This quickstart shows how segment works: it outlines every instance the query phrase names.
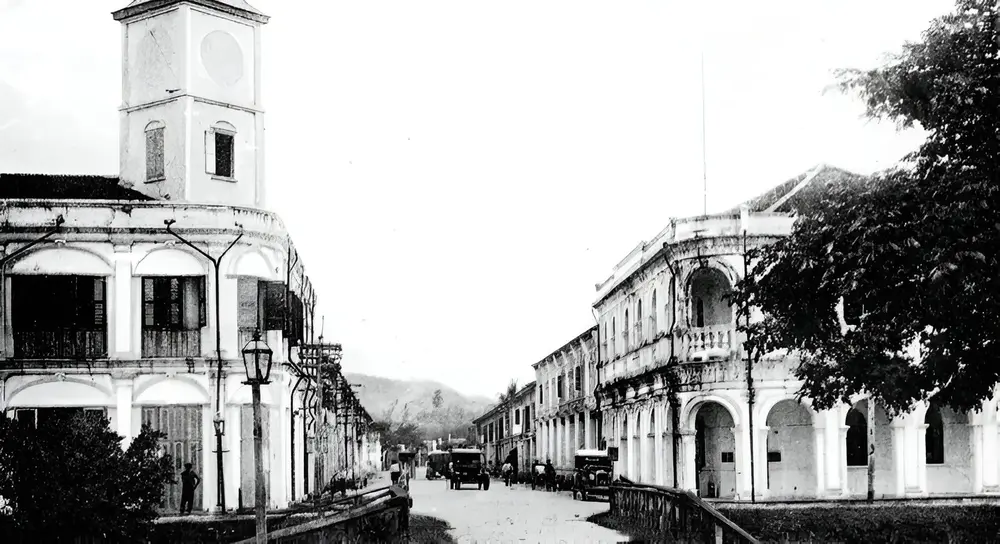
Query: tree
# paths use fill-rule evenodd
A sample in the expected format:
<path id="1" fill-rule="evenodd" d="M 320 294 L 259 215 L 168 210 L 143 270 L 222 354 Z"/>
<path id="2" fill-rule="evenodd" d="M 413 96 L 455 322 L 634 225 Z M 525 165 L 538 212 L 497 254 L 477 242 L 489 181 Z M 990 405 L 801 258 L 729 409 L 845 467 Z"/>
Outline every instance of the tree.
<path id="1" fill-rule="evenodd" d="M 145 426 L 125 451 L 121 447 L 121 437 L 109 429 L 108 419 L 79 414 L 71 418 L 59 418 L 43 423 L 36 429 L 21 422 L 0 417 L 0 495 L 12 506 L 10 516 L 0 520 L 6 541 L 55 542 L 81 537 L 102 537 L 109 541 L 143 540 L 156 516 L 165 484 L 173 480 L 173 469 L 169 456 L 158 456 L 158 442 L 164 435 Z"/>
<path id="2" fill-rule="evenodd" d="M 919 126 L 929 133 L 925 143 L 902 164 L 863 183 L 841 182 L 828 186 L 823 197 L 802 207 L 791 236 L 752 252 L 753 270 L 737 287 L 733 302 L 742 310 L 757 306 L 765 317 L 749 326 L 747 348 L 758 354 L 783 349 L 795 352 L 801 359 L 795 374 L 804 381 L 800 393 L 822 410 L 862 392 L 883 404 L 891 415 L 909 410 L 914 402 L 931 398 L 960 411 L 974 409 L 991 396 L 1000 377 L 1000 357 L 995 347 L 1000 335 L 1000 189 L 1000 131 L 1000 63 L 998 59 L 997 15 L 994 4 L 976 0 L 958 0 L 955 12 L 933 20 L 920 42 L 908 44 L 886 65 L 869 71 L 845 70 L 838 72 L 840 90 L 861 96 L 870 118 L 892 120 L 902 127 Z M 850 326 L 841 321 L 837 308 L 843 303 L 860 310 Z"/>
<path id="3" fill-rule="evenodd" d="M 441 389 L 436 389 L 434 392 L 432 402 L 435 409 L 440 408 L 443 404 L 443 400 L 442 393 Z"/>

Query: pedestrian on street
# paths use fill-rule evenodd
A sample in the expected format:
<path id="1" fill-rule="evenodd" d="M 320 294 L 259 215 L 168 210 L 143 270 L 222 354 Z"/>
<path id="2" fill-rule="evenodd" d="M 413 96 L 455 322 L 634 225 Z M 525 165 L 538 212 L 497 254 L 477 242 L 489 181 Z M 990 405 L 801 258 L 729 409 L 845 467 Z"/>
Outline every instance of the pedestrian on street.
<path id="1" fill-rule="evenodd" d="M 511 476 L 513 469 L 512 464 L 508 461 L 503 464 L 502 471 L 506 487 L 510 487 L 511 481 Z"/>
<path id="2" fill-rule="evenodd" d="M 448 467 L 448 472 L 446 476 L 446 480 L 448 481 L 449 490 L 451 487 L 451 483 L 450 481 L 452 477 L 454 469 L 454 463 L 450 461 L 449 460 Z"/>
<path id="3" fill-rule="evenodd" d="M 546 484 L 546 490 L 551 491 L 555 490 L 555 470 L 551 462 L 551 459 L 547 459 L 546 464 L 544 469 Z"/>
<path id="4" fill-rule="evenodd" d="M 194 492 L 200 483 L 201 479 L 192 469 L 193 465 L 190 463 L 185 463 L 185 470 L 181 472 L 182 486 L 182 494 L 180 506 L 180 513 L 185 515 L 185 509 L 187 514 L 192 513 Z"/>
<path id="5" fill-rule="evenodd" d="M 398 461 L 393 461 L 390 465 L 390 473 L 391 481 L 392 485 L 397 485 L 399 479 L 401 474 L 401 470 L 400 465 Z"/>

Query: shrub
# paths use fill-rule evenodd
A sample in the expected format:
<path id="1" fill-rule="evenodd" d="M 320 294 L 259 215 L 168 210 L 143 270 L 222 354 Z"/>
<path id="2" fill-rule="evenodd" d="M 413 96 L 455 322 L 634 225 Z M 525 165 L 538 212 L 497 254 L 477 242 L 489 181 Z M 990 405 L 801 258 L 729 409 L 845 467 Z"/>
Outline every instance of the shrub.
<path id="1" fill-rule="evenodd" d="M 160 504 L 165 483 L 172 480 L 173 472 L 169 456 L 158 456 L 158 442 L 164 435 L 145 426 L 126 451 L 122 449 L 120 436 L 111 431 L 107 418 L 79 414 L 72 417 L 58 417 L 36 428 L 21 422 L 0 417 L 0 494 L 9 505 L 9 515 L 0 515 L 0 540 L 7 542 L 57 542 L 78 537 L 102 538 L 114 541 L 131 540 L 146 534 Z"/>

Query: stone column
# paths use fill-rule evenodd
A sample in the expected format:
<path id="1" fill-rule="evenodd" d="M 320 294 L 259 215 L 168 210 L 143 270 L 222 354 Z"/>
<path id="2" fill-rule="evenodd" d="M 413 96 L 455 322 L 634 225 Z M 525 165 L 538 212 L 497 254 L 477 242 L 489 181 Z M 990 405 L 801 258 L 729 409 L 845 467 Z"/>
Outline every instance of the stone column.
<path id="1" fill-rule="evenodd" d="M 735 456 L 737 475 L 736 476 L 736 494 L 741 498 L 748 498 L 751 490 L 750 479 L 751 470 L 750 467 L 750 431 L 748 425 L 740 425 L 733 427 L 735 449 L 734 456 Z M 759 455 L 755 455 L 754 461 L 756 465 L 759 461 Z"/>
<path id="2" fill-rule="evenodd" d="M 816 479 L 815 495 L 818 498 L 825 496 L 826 492 L 826 484 L 827 462 L 825 438 L 826 436 L 826 427 L 816 426 L 817 423 L 826 423 L 821 421 L 814 421 L 814 451 L 815 455 L 814 468 Z M 817 413 L 816 420 L 820 419 Z"/>
<path id="3" fill-rule="evenodd" d="M 925 437 L 927 425 L 918 420 L 912 412 L 895 419 L 892 424 L 894 435 L 894 449 L 896 456 L 897 484 L 897 496 L 925 496 L 927 491 L 924 484 L 926 463 Z"/>
<path id="4" fill-rule="evenodd" d="M 107 311 L 109 338 L 113 343 L 109 353 L 112 359 L 131 359 L 138 358 L 140 346 L 133 346 L 132 337 L 134 329 L 138 335 L 141 322 L 141 313 L 133 319 L 132 294 L 133 285 L 131 248 L 127 246 L 114 246 L 114 273 L 107 291 L 110 304 Z M 141 281 L 139 287 L 141 293 Z M 137 326 L 133 327 L 134 322 Z"/>
<path id="5" fill-rule="evenodd" d="M 768 480 L 769 469 L 769 465 L 767 457 L 768 451 L 768 438 L 770 429 L 767 425 L 755 428 L 754 444 L 755 454 L 754 462 L 755 466 L 755 479 L 754 483 L 755 491 L 757 497 L 766 497 L 770 495 L 770 488 Z"/>
<path id="6" fill-rule="evenodd" d="M 589 409 L 585 409 L 583 413 L 584 415 L 584 448 L 593 448 L 597 447 L 593 443 L 593 434 L 594 430 L 592 428 L 593 422 L 591 418 L 591 413 Z"/>
<path id="7" fill-rule="evenodd" d="M 133 410 L 133 377 L 120 377 L 113 380 L 116 402 L 116 432 L 123 437 L 121 444 L 123 450 L 127 449 L 133 438 L 133 424 L 132 420 Z"/>
<path id="8" fill-rule="evenodd" d="M 680 484 L 684 489 L 698 492 L 698 486 L 695 460 L 696 450 L 696 434 L 692 431 L 681 431 L 681 453 L 679 470 L 682 472 L 683 476 L 680 480 Z"/>
<path id="9" fill-rule="evenodd" d="M 977 437 L 976 444 L 976 452 L 977 463 L 981 468 L 981 473 L 978 492 L 985 493 L 995 493 L 1000 492 L 1000 479 L 998 473 L 998 428 L 995 416 L 991 414 L 983 413 L 983 423 L 974 427 L 974 433 Z"/>

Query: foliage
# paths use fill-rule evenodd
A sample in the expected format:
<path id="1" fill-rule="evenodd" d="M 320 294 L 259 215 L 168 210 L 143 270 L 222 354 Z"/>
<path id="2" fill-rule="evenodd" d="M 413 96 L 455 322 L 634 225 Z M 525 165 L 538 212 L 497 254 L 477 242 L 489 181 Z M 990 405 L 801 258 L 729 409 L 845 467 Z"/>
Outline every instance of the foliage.
<path id="1" fill-rule="evenodd" d="M 796 374 L 805 383 L 799 394 L 811 398 L 818 408 L 825 408 L 865 391 L 880 399 L 892 414 L 907 410 L 916 401 L 931 397 L 962 412 L 991 397 L 1000 376 L 1000 360 L 993 344 L 1000 334 L 1000 219 L 998 215 L 1000 168 L 1000 64 L 997 53 L 997 15 L 992 5 L 980 0 L 958 0 L 955 12 L 932 21 L 921 43 L 908 44 L 888 65 L 869 71 L 845 70 L 838 73 L 841 89 L 858 94 L 866 104 L 869 117 L 893 120 L 902 126 L 918 125 L 929 133 L 926 142 L 900 166 L 864 182 L 841 181 L 829 184 L 819 201 L 802 210 L 790 237 L 752 251 L 753 270 L 737 287 L 733 300 L 744 317 L 746 306 L 759 308 L 765 317 L 749 326 L 747 348 L 757 355 L 781 349 L 794 350 L 802 358 Z M 836 308 L 845 299 L 864 308 L 856 327 L 844 327 Z"/>
<path id="2" fill-rule="evenodd" d="M 401 444 L 408 447 L 415 447 L 421 445 L 426 436 L 419 426 L 412 422 L 403 422 L 397 423 L 387 420 L 381 420 L 374 423 L 372 428 L 381 433 L 381 443 L 383 448 L 387 448 Z"/>
<path id="3" fill-rule="evenodd" d="M 869 543 L 917 542 L 966 543 L 995 542 L 1000 536 L 1000 508 L 994 505 L 884 505 L 872 506 L 853 505 L 836 507 L 764 508 L 720 508 L 720 512 L 748 532 L 764 542 L 792 541 L 801 540 L 818 542 Z"/>
<path id="4" fill-rule="evenodd" d="M 39 426 L 37 430 L 21 422 L 0 417 L 0 494 L 12 503 L 12 517 L 3 520 L 9 539 L 43 542 L 54 542 L 78 536 L 101 537 L 114 541 L 124 540 L 145 534 L 154 518 L 166 483 L 173 480 L 173 471 L 169 456 L 158 457 L 158 442 L 164 435 L 145 426 L 125 451 L 121 447 L 121 437 L 109 429 L 108 419 L 79 414 L 69 418 L 56 418 Z"/>
<path id="5" fill-rule="evenodd" d="M 435 517 L 413 514 L 411 512 L 409 522 L 409 540 L 411 543 L 418 544 L 426 543 L 431 544 L 444 544 L 458 542 L 448 533 L 452 528 L 448 522 Z"/>
<path id="6" fill-rule="evenodd" d="M 440 408 L 443 404 L 443 400 L 441 388 L 434 391 L 432 402 L 434 408 L 436 409 Z"/>

